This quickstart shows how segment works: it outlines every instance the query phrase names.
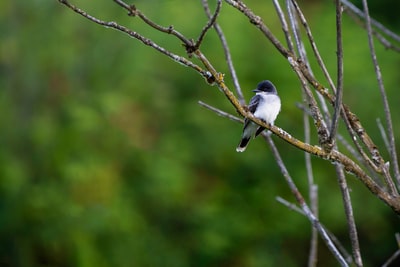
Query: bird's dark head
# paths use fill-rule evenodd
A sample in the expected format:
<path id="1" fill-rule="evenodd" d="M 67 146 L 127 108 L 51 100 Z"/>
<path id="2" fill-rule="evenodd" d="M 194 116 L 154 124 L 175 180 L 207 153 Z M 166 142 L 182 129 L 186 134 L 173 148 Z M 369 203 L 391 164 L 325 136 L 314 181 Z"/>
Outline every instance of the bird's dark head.
<path id="1" fill-rule="evenodd" d="M 273 94 L 277 94 L 277 92 L 275 86 L 268 80 L 267 80 L 260 82 L 257 86 L 257 88 L 252 92 L 264 92 Z"/>

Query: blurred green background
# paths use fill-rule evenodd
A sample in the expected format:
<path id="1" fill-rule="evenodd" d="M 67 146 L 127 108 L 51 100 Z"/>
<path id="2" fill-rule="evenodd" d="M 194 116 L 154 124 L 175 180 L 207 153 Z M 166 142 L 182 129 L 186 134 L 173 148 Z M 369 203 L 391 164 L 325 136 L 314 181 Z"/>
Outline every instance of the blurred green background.
<path id="1" fill-rule="evenodd" d="M 234 114 L 234 110 L 218 90 L 206 84 L 201 76 L 123 34 L 91 23 L 55 1 L 36 0 L 32 1 L 0 1 L 0 141 L 0 266 L 77 266 L 81 267 L 166 266 L 306 266 L 311 226 L 305 218 L 289 210 L 275 201 L 276 195 L 294 201 L 265 142 L 260 138 L 251 142 L 245 154 L 235 153 L 243 126 L 218 116 L 196 104 L 200 100 Z M 252 95 L 251 91 L 261 79 L 270 79 L 275 83 L 282 99 L 282 111 L 275 123 L 298 138 L 303 139 L 302 113 L 294 105 L 302 100 L 299 84 L 287 63 L 249 22 L 234 9 L 224 3 L 219 19 L 228 40 L 241 85 L 248 100 Z M 384 118 L 368 49 L 366 33 L 345 15 L 344 20 L 345 89 L 344 100 L 360 118 L 363 124 L 387 158 L 387 154 L 376 125 L 376 118 Z M 397 248 L 393 233 L 399 230 L 398 216 L 373 196 L 353 177 L 348 176 L 365 266 L 376 266 L 383 263 Z M 172 25 L 189 38 L 196 38 L 206 21 L 200 1 L 152 1 L 135 1 L 136 6 L 150 18 L 163 25 Z M 319 188 L 321 221 L 350 249 L 342 203 L 332 164 L 313 157 L 314 176 Z M 335 19 L 334 4 L 330 1 L 300 1 L 329 70 L 335 75 Z M 119 22 L 150 38 L 174 52 L 185 55 L 180 43 L 172 37 L 155 32 L 136 18 L 126 16 L 126 12 L 111 1 L 73 1 L 80 7 L 100 18 Z M 391 104 L 396 133 L 399 140 L 398 86 L 400 56 L 376 43 L 378 57 Z M 303 153 L 274 138 L 288 168 L 303 193 L 307 197 L 306 173 Z M 202 49 L 219 71 L 225 73 L 227 84 L 233 89 L 228 70 L 216 34 L 211 30 L 206 37 Z M 371 1 L 371 12 L 393 29 L 399 28 L 398 17 L 392 16 L 398 1 Z M 261 15 L 268 26 L 284 41 L 271 1 L 246 1 L 255 12 Z M 320 241 L 319 258 L 320 266 L 338 266 L 333 257 Z"/>

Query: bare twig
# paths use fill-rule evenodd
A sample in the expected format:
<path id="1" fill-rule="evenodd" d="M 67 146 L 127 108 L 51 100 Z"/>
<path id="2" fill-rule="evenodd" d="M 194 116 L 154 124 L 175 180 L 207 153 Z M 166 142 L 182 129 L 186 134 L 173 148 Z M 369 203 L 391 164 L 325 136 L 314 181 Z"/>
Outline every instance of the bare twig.
<path id="1" fill-rule="evenodd" d="M 267 141 L 270 146 L 275 159 L 293 195 L 294 195 L 304 214 L 310 221 L 315 228 L 317 229 L 328 248 L 332 253 L 340 264 L 342 266 L 348 266 L 348 264 L 340 252 L 336 247 L 329 236 L 325 229 L 320 223 L 309 207 L 306 203 L 304 199 L 291 177 L 270 135 L 266 134 L 262 134 Z"/>
<path id="2" fill-rule="evenodd" d="M 368 41 L 371 55 L 379 87 L 379 89 L 383 103 L 385 113 L 386 125 L 388 129 L 388 134 L 390 146 L 390 155 L 395 177 L 397 180 L 397 182 L 400 189 L 400 173 L 398 161 L 397 157 L 396 146 L 393 128 L 390 109 L 388 101 L 383 82 L 382 74 L 381 73 L 376 54 L 373 41 L 372 34 L 371 19 L 369 15 L 368 5 L 366 0 L 362 0 L 366 21 L 368 37 Z M 398 195 L 397 189 L 390 187 L 389 188 L 392 194 Z M 390 186 L 391 181 L 387 181 Z"/>
<path id="3" fill-rule="evenodd" d="M 198 103 L 199 105 L 208 109 L 216 113 L 216 114 L 220 116 L 225 117 L 233 121 L 243 123 L 243 119 L 242 119 L 238 117 L 223 111 L 219 109 L 205 103 L 201 101 L 198 101 Z"/>
<path id="4" fill-rule="evenodd" d="M 288 201 L 281 197 L 278 196 L 274 199 L 277 199 L 275 200 L 285 206 L 291 210 L 298 212 L 300 214 L 305 215 L 302 209 L 301 209 L 295 204 Z"/>
<path id="5" fill-rule="evenodd" d="M 204 37 L 207 32 L 216 22 L 216 20 L 220 12 L 222 3 L 222 0 L 217 0 L 217 5 L 214 14 L 211 16 L 209 16 L 209 20 L 208 22 L 203 28 L 194 46 L 195 50 L 199 48 Z M 208 6 L 207 0 L 203 0 L 203 6 L 206 5 Z"/>
<path id="6" fill-rule="evenodd" d="M 250 23 L 254 24 L 270 41 L 277 49 L 280 53 L 286 57 L 293 56 L 281 43 L 265 24 L 262 22 L 262 18 L 254 14 L 254 12 L 245 5 L 242 1 L 238 0 L 225 0 L 227 3 L 237 9 L 245 15 L 250 19 Z"/>
<path id="7" fill-rule="evenodd" d="M 312 228 L 311 232 L 310 245 L 310 250 L 308 260 L 308 265 L 309 267 L 313 267 L 317 266 L 318 258 L 318 233 L 317 229 L 313 228 Z M 312 183 L 312 185 L 309 181 L 309 193 L 311 210 L 315 215 L 318 219 L 318 187 L 316 184 Z M 310 162 L 310 164 L 311 164 L 310 159 L 307 160 L 308 159 L 310 155 L 306 153 L 306 160 Z"/>
<path id="8" fill-rule="evenodd" d="M 397 52 L 400 52 L 400 46 L 395 44 L 389 40 L 383 35 L 379 32 L 374 29 L 373 29 L 372 33 L 377 39 L 386 49 L 390 49 Z M 361 28 L 366 29 L 366 25 L 365 20 L 362 19 L 349 9 L 347 8 L 345 8 L 346 13 L 353 19 L 355 23 L 361 27 Z"/>
<path id="9" fill-rule="evenodd" d="M 353 141 L 356 146 L 355 150 L 348 141 L 340 134 L 337 135 L 337 138 L 340 142 L 353 157 L 367 169 L 369 170 L 370 174 L 374 179 L 374 181 L 382 181 L 376 177 L 376 172 L 372 169 L 370 165 L 373 165 L 372 161 L 367 156 L 362 149 L 356 137 L 356 135 L 351 127 L 349 127 L 349 131 Z M 311 116 L 309 109 L 305 107 L 305 105 L 298 103 L 295 105 L 309 116 Z M 368 164 L 366 161 L 367 159 L 369 162 Z M 348 123 L 345 124 L 348 125 Z"/>
<path id="10" fill-rule="evenodd" d="M 397 249 L 393 255 L 381 266 L 383 267 L 387 267 L 391 266 L 392 263 L 399 257 L 400 257 L 400 234 L 398 233 L 396 233 L 395 236 L 397 244 L 397 247 L 398 245 L 399 249 Z"/>
<path id="11" fill-rule="evenodd" d="M 214 28 L 221 42 L 224 51 L 225 59 L 227 63 L 233 82 L 234 87 L 238 96 L 239 102 L 244 106 L 246 102 L 244 98 L 236 72 L 233 62 L 228 43 L 222 30 L 222 29 L 216 21 L 214 24 Z M 211 14 L 207 0 L 202 0 L 203 6 L 208 17 L 210 18 Z"/>
<path id="12" fill-rule="evenodd" d="M 382 180 L 380 176 L 379 178 L 376 172 L 375 172 L 365 160 L 356 149 L 354 149 L 348 141 L 340 134 L 338 134 L 337 137 L 337 139 L 353 157 L 369 171 L 369 175 L 374 179 L 374 181 L 378 183 L 379 182 Z M 359 143 L 357 142 L 356 142 L 357 144 Z"/>
<path id="13" fill-rule="evenodd" d="M 282 29 L 284 33 L 286 40 L 287 45 L 290 51 L 294 54 L 294 47 L 289 30 L 288 24 L 287 22 L 284 14 L 278 0 L 273 0 L 273 3 L 274 5 L 279 18 L 282 26 Z"/>
<path id="14" fill-rule="evenodd" d="M 314 184 L 314 178 L 312 169 L 311 156 L 309 153 L 304 153 L 305 159 L 305 164 L 307 173 L 309 190 L 309 196 L 311 209 L 314 214 L 318 219 L 318 186 Z M 312 267 L 317 265 L 318 247 L 318 233 L 316 229 L 312 227 L 310 246 L 310 250 L 308 262 L 308 267 Z M 303 116 L 303 121 L 305 137 L 305 142 L 310 144 L 310 132 L 309 117 L 304 111 Z"/>
<path id="15" fill-rule="evenodd" d="M 305 164 L 307 173 L 309 192 L 309 196 L 311 209 L 314 214 L 318 219 L 318 186 L 314 183 L 314 179 L 311 160 L 311 155 L 308 153 L 304 153 L 305 159 Z M 308 267 L 313 267 L 317 266 L 318 246 L 318 234 L 317 230 L 313 227 L 311 231 L 310 249 L 308 261 Z M 311 139 L 310 128 L 309 114 L 304 110 L 303 115 L 304 136 L 305 143 L 310 143 Z"/>
<path id="16" fill-rule="evenodd" d="M 382 266 L 383 267 L 387 267 L 391 266 L 391 265 L 400 255 L 400 249 L 398 249 Z"/>
<path id="17" fill-rule="evenodd" d="M 107 22 L 99 19 L 90 15 L 84 11 L 71 4 L 66 0 L 59 0 L 59 2 L 63 4 L 75 12 L 79 14 L 89 20 L 95 23 L 124 33 L 140 41 L 144 44 L 151 47 L 156 50 L 170 58 L 176 62 L 193 69 L 197 72 L 201 74 L 206 80 L 210 81 L 211 77 L 209 72 L 203 69 L 189 60 L 184 57 L 175 54 L 167 50 L 161 46 L 157 44 L 151 40 L 143 36 L 138 33 L 118 24 L 115 22 Z"/>
<path id="18" fill-rule="evenodd" d="M 305 29 L 310 43 L 317 61 L 325 76 L 328 80 L 332 87 L 334 87 L 333 83 L 325 66 L 314 41 L 311 31 L 305 18 L 302 12 L 297 3 L 290 0 L 286 0 L 286 5 L 289 18 L 293 33 L 295 37 L 297 49 L 299 53 L 307 68 L 311 75 L 314 75 L 306 52 L 304 44 L 301 37 L 301 33 L 298 22 L 297 18 L 299 18 Z M 330 114 L 324 98 L 320 93 L 317 93 L 322 112 L 324 115 L 325 123 L 329 125 L 330 118 Z M 333 92 L 336 89 L 332 88 Z M 294 15 L 296 12 L 297 16 Z"/>
<path id="19" fill-rule="evenodd" d="M 176 37 L 184 43 L 185 47 L 189 47 L 194 45 L 193 44 L 190 40 L 186 38 L 179 32 L 175 30 L 172 26 L 164 27 L 159 25 L 155 23 L 144 15 L 139 9 L 137 9 L 135 5 L 129 5 L 124 2 L 120 0 L 114 0 L 115 4 L 116 3 L 125 9 L 129 12 L 128 15 L 131 16 L 137 16 L 141 19 L 147 24 L 157 30 L 166 33 L 171 34 Z M 58 0 L 61 2 L 68 2 L 65 0 Z"/>
<path id="20" fill-rule="evenodd" d="M 394 40 L 398 42 L 400 42 L 400 36 L 392 31 L 391 31 L 386 27 L 377 21 L 371 18 L 370 17 L 370 21 L 372 25 L 378 29 L 383 33 Z M 345 7 L 345 11 L 350 12 L 356 15 L 360 18 L 366 20 L 366 14 L 349 1 L 347 0 L 341 0 L 342 3 Z"/>
<path id="21" fill-rule="evenodd" d="M 305 79 L 301 70 L 297 67 L 297 63 L 293 59 L 289 58 L 289 62 L 292 68 L 297 75 L 301 83 L 306 100 L 308 104 L 311 115 L 314 121 L 314 125 L 316 126 L 320 145 L 322 146 L 322 148 L 328 152 L 332 149 L 328 142 L 329 135 L 327 127 L 323 117 L 319 109 L 316 101 Z"/>
<path id="22" fill-rule="evenodd" d="M 336 165 L 335 167 L 339 185 L 342 195 L 345 212 L 347 221 L 352 248 L 353 255 L 355 264 L 359 267 L 363 266 L 361 255 L 356 226 L 354 218 L 353 212 L 350 195 L 345 176 L 342 166 Z"/>
<path id="23" fill-rule="evenodd" d="M 340 0 L 335 0 L 336 4 L 336 25 L 337 41 L 336 39 L 337 47 L 337 83 L 336 92 L 335 107 L 330 130 L 329 142 L 333 145 L 335 141 L 335 136 L 337 131 L 342 104 L 343 88 L 343 59 L 342 36 L 342 8 Z"/>
<path id="24" fill-rule="evenodd" d="M 291 28 L 293 33 L 296 47 L 297 48 L 298 56 L 305 63 L 309 69 L 310 73 L 312 73 L 312 70 L 308 60 L 306 52 L 303 41 L 302 42 L 300 28 L 298 24 L 297 18 L 294 14 L 294 7 L 292 1 L 288 0 L 286 2 L 286 4 L 287 10 Z"/>
<path id="25" fill-rule="evenodd" d="M 310 28 L 305 17 L 298 4 L 295 0 L 291 0 L 292 4 L 295 9 L 300 20 L 306 32 L 308 38 L 315 57 L 323 73 L 331 88 L 334 93 L 336 90 L 334 83 L 329 73 L 321 56 L 315 42 Z"/>
<path id="26" fill-rule="evenodd" d="M 384 128 L 380 119 L 378 118 L 376 121 L 383 140 L 386 148 L 388 152 L 389 151 L 390 153 L 390 146 L 387 136 L 386 132 Z"/>
<path id="27" fill-rule="evenodd" d="M 324 229 L 325 227 L 325 229 L 332 241 L 336 246 L 340 252 L 344 257 L 345 258 L 347 263 L 350 264 L 354 261 L 353 260 L 351 256 L 333 233 L 330 232 L 325 226 L 321 224 Z M 295 211 L 304 216 L 305 216 L 304 212 L 296 205 L 278 196 L 279 197 L 276 197 L 277 202 L 278 202 L 285 206 L 291 210 Z"/>

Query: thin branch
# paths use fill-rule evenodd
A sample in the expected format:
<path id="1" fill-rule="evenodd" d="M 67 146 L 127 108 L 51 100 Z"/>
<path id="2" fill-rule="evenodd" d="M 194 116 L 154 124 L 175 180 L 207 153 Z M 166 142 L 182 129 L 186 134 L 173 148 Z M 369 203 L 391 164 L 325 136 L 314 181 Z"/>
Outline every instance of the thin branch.
<path id="1" fill-rule="evenodd" d="M 331 144 L 334 144 L 335 138 L 337 132 L 342 104 L 343 90 L 343 58 L 342 35 L 342 8 L 340 0 L 335 0 L 336 4 L 336 25 L 337 41 L 336 39 L 337 47 L 337 79 L 336 96 L 334 110 L 330 132 L 329 140 Z"/>
<path id="2" fill-rule="evenodd" d="M 389 151 L 390 153 L 390 146 L 387 136 L 386 132 L 384 128 L 380 119 L 379 118 L 376 120 L 378 128 L 381 134 L 381 136 L 384 142 L 385 146 L 388 152 Z"/>
<path id="3" fill-rule="evenodd" d="M 358 239 L 357 230 L 354 218 L 350 195 L 343 168 L 341 165 L 336 165 L 335 167 L 339 185 L 342 195 L 345 212 L 349 231 L 350 241 L 351 239 L 352 251 L 353 255 L 355 264 L 359 267 L 363 266 L 360 250 L 359 242 Z"/>
<path id="4" fill-rule="evenodd" d="M 216 20 L 220 12 L 222 3 L 222 0 L 217 0 L 217 5 L 214 14 L 211 16 L 209 16 L 209 20 L 208 22 L 203 28 L 194 46 L 195 49 L 198 49 L 200 46 L 202 42 L 204 37 L 207 32 L 216 22 Z M 203 7 L 206 4 L 208 8 L 208 5 L 207 0 L 203 0 Z"/>
<path id="5" fill-rule="evenodd" d="M 373 26 L 374 26 L 389 37 L 398 42 L 400 42 L 400 35 L 397 34 L 390 30 L 386 27 L 377 21 L 371 18 L 370 17 L 370 21 Z M 341 0 L 341 1 L 345 7 L 345 11 L 351 12 L 352 13 L 356 15 L 360 18 L 366 20 L 367 15 L 353 4 L 347 0 Z"/>
<path id="6" fill-rule="evenodd" d="M 297 19 L 295 15 L 294 14 L 294 8 L 293 3 L 289 0 L 286 1 L 287 11 L 289 15 L 289 19 L 291 27 L 293 34 L 299 57 L 300 58 L 305 62 L 310 71 L 311 74 L 312 70 L 308 60 L 304 44 L 301 38 L 301 34 Z"/>
<path id="7" fill-rule="evenodd" d="M 317 47 L 313 36 L 310 28 L 305 17 L 298 4 L 295 0 L 291 0 L 292 3 L 303 26 L 305 30 L 311 46 L 312 50 L 317 61 L 321 69 L 333 92 L 336 92 L 336 87 L 335 89 L 334 83 L 326 67 Z"/>
<path id="8" fill-rule="evenodd" d="M 353 136 L 352 140 L 356 146 L 357 150 L 352 147 L 351 145 L 342 135 L 338 134 L 337 138 L 350 154 L 370 172 L 370 174 L 374 179 L 374 181 L 382 181 L 376 177 L 377 173 L 371 167 L 371 165 L 374 165 L 368 157 L 362 150 L 361 146 L 358 142 L 358 138 L 356 138 L 356 134 L 352 132 L 354 131 L 353 130 L 350 126 L 349 131 L 351 136 Z M 311 113 L 308 108 L 306 108 L 304 104 L 298 103 L 295 105 L 309 116 L 311 116 Z M 369 161 L 367 164 L 367 160 Z M 345 124 L 348 125 L 348 123 Z"/>
<path id="9" fill-rule="evenodd" d="M 270 135 L 268 134 L 262 134 L 267 141 L 270 146 L 275 159 L 292 193 L 295 197 L 297 201 L 305 215 L 316 229 L 317 229 L 328 248 L 332 253 L 340 264 L 342 266 L 348 266 L 348 264 L 340 252 L 332 241 L 325 229 L 320 223 L 309 207 L 306 203 L 303 197 L 295 184 L 288 171 Z"/>
<path id="10" fill-rule="evenodd" d="M 176 62 L 183 65 L 191 68 L 202 75 L 205 79 L 209 81 L 212 77 L 211 77 L 209 72 L 203 69 L 189 60 L 184 57 L 175 54 L 169 51 L 147 38 L 134 31 L 131 30 L 112 21 L 108 22 L 104 21 L 90 15 L 84 11 L 71 4 L 66 0 L 59 0 L 59 2 L 63 4 L 75 12 L 87 19 L 95 23 L 124 33 L 140 41 L 144 44 L 153 48 L 154 49 L 167 56 Z"/>
<path id="11" fill-rule="evenodd" d="M 326 231 L 333 242 L 339 250 L 346 260 L 347 263 L 350 264 L 354 261 L 353 260 L 351 256 L 333 233 L 332 233 L 322 224 L 321 224 L 323 228 L 325 228 Z M 304 212 L 296 205 L 278 196 L 279 197 L 276 197 L 277 202 L 296 212 L 297 212 L 302 215 L 305 216 Z"/>
<path id="12" fill-rule="evenodd" d="M 318 219 L 318 186 L 314 184 L 314 179 L 311 160 L 311 155 L 308 153 L 304 153 L 308 184 L 309 192 L 309 196 L 311 209 L 314 214 Z M 308 267 L 313 267 L 317 266 L 318 246 L 318 231 L 312 226 L 311 235 L 310 246 L 310 250 L 308 260 Z M 310 127 L 310 123 L 308 110 L 303 109 L 303 117 L 304 139 L 305 143 L 310 143 L 311 139 Z"/>
<path id="13" fill-rule="evenodd" d="M 305 164 L 307 173 L 307 177 L 309 190 L 309 196 L 311 209 L 314 214 L 318 219 L 318 186 L 314 184 L 314 178 L 312 169 L 311 156 L 309 153 L 304 153 L 305 159 Z M 313 267 L 317 266 L 318 246 L 318 233 L 316 229 L 312 228 L 310 244 L 310 251 L 308 261 L 308 266 Z M 307 113 L 303 111 L 303 116 L 304 134 L 305 136 L 304 141 L 309 144 L 311 140 L 309 117 Z"/>
<path id="14" fill-rule="evenodd" d="M 243 119 L 242 119 L 238 117 L 221 110 L 212 106 L 201 101 L 198 101 L 198 103 L 199 105 L 208 109 L 214 112 L 218 115 L 222 117 L 228 118 L 229 119 L 233 121 L 243 123 Z"/>
<path id="15" fill-rule="evenodd" d="M 380 33 L 374 29 L 373 29 L 372 33 L 377 39 L 386 49 L 390 49 L 395 51 L 396 52 L 400 52 L 400 46 L 396 45 L 392 42 L 386 38 Z M 364 20 L 363 20 L 349 9 L 345 8 L 346 13 L 353 19 L 355 23 L 361 27 L 361 28 L 366 29 L 366 24 Z"/>
<path id="16" fill-rule="evenodd" d="M 310 250 L 308 260 L 308 265 L 309 267 L 313 267 L 317 266 L 318 248 L 318 233 L 317 229 L 313 228 L 312 228 L 311 232 L 310 245 Z M 310 184 L 309 187 L 309 193 L 311 210 L 315 215 L 318 219 L 318 186 L 314 184 Z M 309 160 L 310 156 L 308 153 L 304 153 L 306 154 L 306 160 L 307 162 L 307 158 L 311 165 L 310 158 Z"/>
<path id="17" fill-rule="evenodd" d="M 400 249 L 398 249 L 397 249 L 393 255 L 381 266 L 383 267 L 387 267 L 391 266 L 391 265 L 396 259 L 400 257 Z M 400 234 L 398 233 L 396 233 L 395 236 L 397 244 L 398 247 L 400 248 Z"/>
<path id="18" fill-rule="evenodd" d="M 135 5 L 129 5 L 122 1 L 118 0 L 114 0 L 115 4 L 116 3 L 125 9 L 129 12 L 128 15 L 131 16 L 137 16 L 141 19 L 147 24 L 157 30 L 175 36 L 184 43 L 186 47 L 188 47 L 193 46 L 192 42 L 188 39 L 186 38 L 179 32 L 174 29 L 173 26 L 164 27 L 159 25 L 155 23 L 144 15 L 139 9 L 137 9 Z M 58 0 L 62 2 L 68 2 L 63 0 Z"/>
<path id="19" fill-rule="evenodd" d="M 296 18 L 299 18 L 305 29 L 307 34 L 307 37 L 312 48 L 315 56 L 317 58 L 317 62 L 322 70 L 326 78 L 331 85 L 334 93 L 335 89 L 333 83 L 321 57 L 318 50 L 313 38 L 310 27 L 309 27 L 304 15 L 303 14 L 297 3 L 290 0 L 286 0 L 286 6 L 289 18 L 293 33 L 295 37 L 296 43 L 297 48 L 301 58 L 305 63 L 307 69 L 311 75 L 314 75 L 308 58 L 304 44 L 301 37 L 301 33 L 298 21 Z M 324 98 L 319 92 L 317 94 L 323 115 L 324 113 L 325 124 L 329 124 L 330 120 L 330 114 Z M 296 12 L 297 16 L 292 13 Z"/>
<path id="20" fill-rule="evenodd" d="M 347 110 L 347 112 L 342 112 L 342 116 L 346 126 L 346 128 L 352 141 L 361 157 L 363 158 L 362 163 L 372 169 L 377 173 L 382 173 L 382 165 L 381 161 L 383 161 L 377 148 L 368 135 L 365 134 L 365 130 L 362 127 L 358 119 L 352 117 L 354 114 Z M 367 155 L 359 141 L 359 138 L 366 146 L 369 150 L 372 155 L 372 159 Z M 346 111 L 346 105 L 345 108 Z"/>
<path id="21" fill-rule="evenodd" d="M 274 199 L 277 199 L 275 200 L 285 206 L 291 210 L 295 211 L 304 216 L 305 215 L 302 209 L 301 209 L 295 204 L 288 201 L 281 197 L 278 196 Z"/>
<path id="22" fill-rule="evenodd" d="M 400 173 L 398 161 L 397 157 L 396 146 L 393 128 L 391 114 L 389 105 L 388 101 L 383 82 L 382 74 L 381 73 L 376 54 L 373 41 L 372 34 L 371 19 L 369 15 L 368 5 L 366 0 L 362 0 L 366 21 L 368 37 L 368 41 L 371 55 L 380 91 L 385 113 L 386 125 L 388 129 L 388 133 L 390 146 L 390 155 L 395 177 L 397 180 L 397 182 L 400 189 Z M 391 193 L 395 195 L 398 195 L 397 189 L 395 192 L 390 188 L 392 192 Z"/>
<path id="23" fill-rule="evenodd" d="M 278 0 L 273 0 L 273 3 L 274 5 L 282 26 L 282 29 L 284 33 L 286 40 L 287 45 L 289 49 L 293 54 L 294 52 L 294 47 L 289 30 L 288 24 L 286 20 L 285 16 L 282 10 Z"/>
<path id="24" fill-rule="evenodd" d="M 400 257 L 400 249 L 398 249 L 382 266 L 383 267 L 387 267 L 391 266 L 392 263 L 399 257 Z"/>
<path id="25" fill-rule="evenodd" d="M 240 85 L 236 72 L 228 44 L 222 29 L 219 24 L 216 22 L 214 24 L 214 28 L 221 42 L 224 51 L 225 59 L 227 63 L 233 82 L 234 87 L 238 96 L 239 102 L 244 106 L 246 102 L 242 91 Z M 206 13 L 209 18 L 211 17 L 211 14 L 207 0 L 202 0 L 204 9 Z"/>
<path id="26" fill-rule="evenodd" d="M 353 148 L 349 142 L 340 134 L 338 134 L 337 137 L 337 139 L 353 157 L 361 164 L 367 169 L 370 175 L 374 180 L 374 181 L 378 183 L 379 182 L 382 180 L 380 176 L 378 177 L 377 173 L 375 172 L 365 160 L 358 152 L 357 150 Z M 356 142 L 357 144 L 359 143 L 357 142 Z"/>
<path id="27" fill-rule="evenodd" d="M 270 41 L 277 49 L 282 55 L 286 57 L 293 56 L 288 49 L 286 49 L 276 37 L 277 36 L 273 35 L 269 28 L 264 24 L 261 17 L 254 14 L 254 12 L 245 5 L 242 1 L 238 0 L 225 0 L 228 4 L 232 6 L 241 12 L 245 15 L 250 19 L 250 23 L 254 24 Z"/>
<path id="28" fill-rule="evenodd" d="M 297 75 L 301 83 L 306 100 L 308 104 L 311 115 L 314 121 L 314 124 L 317 129 L 318 136 L 319 142 L 323 149 L 329 152 L 332 148 L 328 142 L 329 135 L 327 127 L 323 117 L 320 111 L 312 93 L 301 71 L 297 66 L 296 62 L 289 58 L 289 62 L 292 68 Z"/>

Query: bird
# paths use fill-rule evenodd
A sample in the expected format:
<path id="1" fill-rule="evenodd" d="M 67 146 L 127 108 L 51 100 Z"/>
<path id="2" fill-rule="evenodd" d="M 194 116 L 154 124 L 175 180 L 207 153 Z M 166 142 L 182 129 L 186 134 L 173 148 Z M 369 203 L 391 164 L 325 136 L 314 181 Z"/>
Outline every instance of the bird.
<path id="1" fill-rule="evenodd" d="M 265 80 L 258 83 L 257 88 L 253 90 L 251 90 L 257 94 L 251 98 L 248 108 L 251 113 L 257 118 L 271 125 L 273 125 L 281 109 L 281 101 L 276 89 L 272 82 L 268 80 Z M 266 129 L 258 125 L 253 122 L 245 117 L 242 137 L 240 142 L 236 149 L 237 152 L 244 152 L 246 149 L 251 137 L 256 137 Z"/>

